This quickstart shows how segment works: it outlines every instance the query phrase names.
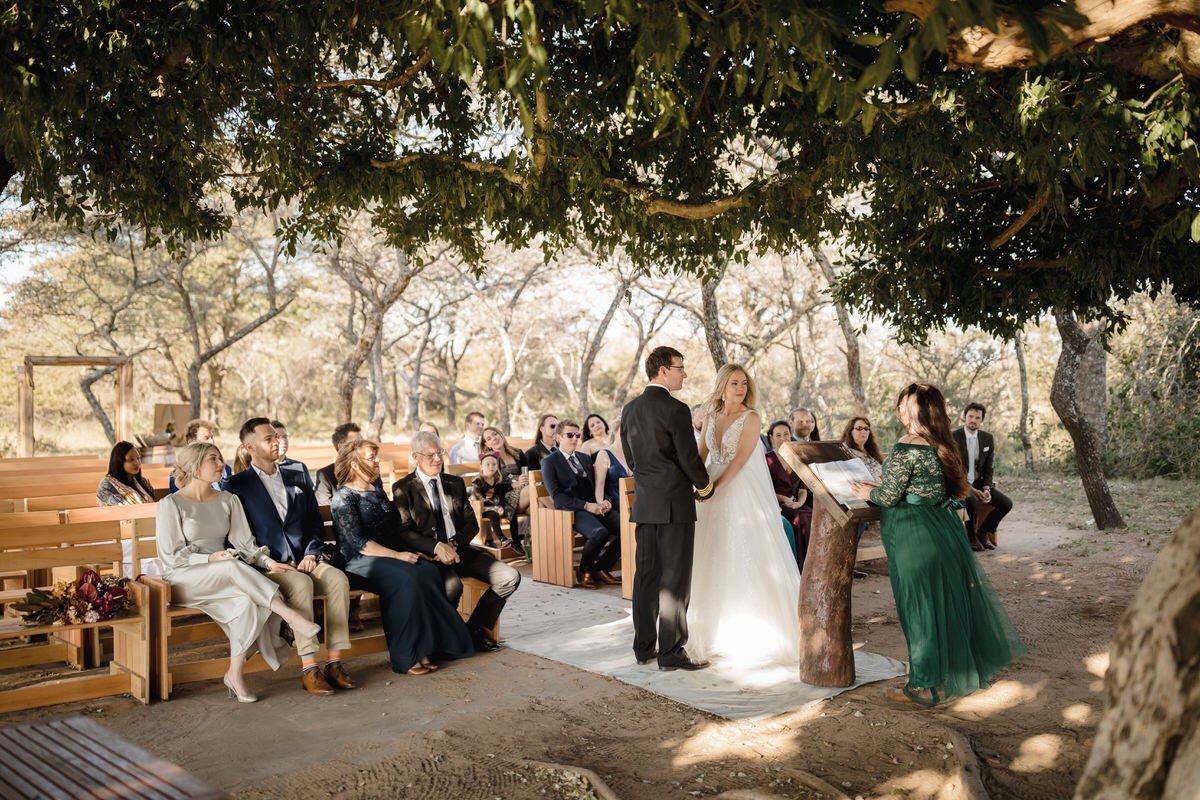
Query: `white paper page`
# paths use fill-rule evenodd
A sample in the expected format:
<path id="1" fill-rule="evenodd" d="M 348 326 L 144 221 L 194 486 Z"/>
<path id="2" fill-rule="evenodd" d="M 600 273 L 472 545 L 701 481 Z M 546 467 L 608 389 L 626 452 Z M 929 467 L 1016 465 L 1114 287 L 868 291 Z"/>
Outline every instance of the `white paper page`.
<path id="1" fill-rule="evenodd" d="M 810 468 L 820 477 L 830 495 L 839 503 L 845 505 L 860 505 L 864 502 L 854 494 L 852 484 L 857 481 L 876 481 L 862 460 L 854 459 L 809 464 Z"/>

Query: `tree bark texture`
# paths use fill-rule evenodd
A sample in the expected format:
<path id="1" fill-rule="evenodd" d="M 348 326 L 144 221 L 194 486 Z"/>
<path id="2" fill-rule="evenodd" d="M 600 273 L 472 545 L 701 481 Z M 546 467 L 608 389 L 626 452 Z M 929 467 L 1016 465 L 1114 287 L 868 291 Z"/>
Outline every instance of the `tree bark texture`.
<path id="1" fill-rule="evenodd" d="M 701 285 L 702 305 L 702 319 L 707 343 L 715 368 L 719 370 L 728 360 L 726 348 L 721 328 L 719 307 L 716 295 L 717 288 L 724 274 L 723 268 L 720 273 L 712 279 L 704 280 Z"/>
<path id="2" fill-rule="evenodd" d="M 80 379 L 80 387 L 91 409 L 93 414 L 100 423 L 110 444 L 115 444 L 117 440 L 114 427 L 111 419 L 96 396 L 92 388 L 95 383 L 104 377 L 116 373 L 116 367 L 109 366 L 90 371 Z"/>
<path id="3" fill-rule="evenodd" d="M 1023 334 L 1019 334 L 1014 341 L 1015 352 L 1019 370 L 1021 403 L 1020 434 L 1024 456 L 1025 469 L 1031 473 L 1034 469 L 1034 462 L 1032 442 L 1029 426 L 1030 395 L 1028 373 L 1025 358 L 1025 351 L 1023 341 Z"/>
<path id="4" fill-rule="evenodd" d="M 1098 434 L 1086 416 L 1079 399 L 1081 366 L 1088 348 L 1099 332 L 1088 333 L 1071 312 L 1056 311 L 1055 320 L 1062 339 L 1062 347 L 1056 368 L 1051 391 L 1051 404 L 1070 435 L 1073 442 L 1077 465 L 1096 525 L 1100 530 L 1126 526 L 1112 496 L 1103 468 L 1103 449 Z"/>
<path id="5" fill-rule="evenodd" d="M 847 687 L 854 683 L 855 673 L 851 631 L 851 592 L 856 551 L 855 540 L 855 523 L 839 526 L 825 514 L 819 503 L 814 503 L 809 547 L 807 553 L 799 601 L 800 645 L 800 680 L 811 685 L 830 687 Z"/>
<path id="6" fill-rule="evenodd" d="M 2 193 L 7 187 L 12 178 L 16 175 L 16 166 L 7 158 L 2 150 L 0 150 L 0 193 Z"/>
<path id="7" fill-rule="evenodd" d="M 854 413 L 864 416 L 869 416 L 861 365 L 861 354 L 856 332 L 851 322 L 848 311 L 844 305 L 834 300 L 834 307 L 841 330 L 846 343 L 844 354 L 846 361 L 848 379 L 856 407 Z M 813 248 L 812 253 L 828 283 L 831 293 L 835 290 L 838 282 L 836 271 L 832 263 L 820 248 Z"/>
<path id="8" fill-rule="evenodd" d="M 579 371 L 578 386 L 580 422 L 586 419 L 590 413 L 589 391 L 590 375 L 596 358 L 602 346 L 608 328 L 622 300 L 626 297 L 630 280 L 622 277 L 604 316 L 598 324 L 581 360 Z"/>
<path id="9" fill-rule="evenodd" d="M 1091 754 L 1075 793 L 1075 800 L 1146 800 L 1193 797 L 1200 786 L 1200 511 L 1195 512 L 1182 524 L 1156 558 L 1133 601 L 1118 626 L 1111 648 L 1111 661 L 1105 677 L 1106 711 L 1097 729 Z"/>

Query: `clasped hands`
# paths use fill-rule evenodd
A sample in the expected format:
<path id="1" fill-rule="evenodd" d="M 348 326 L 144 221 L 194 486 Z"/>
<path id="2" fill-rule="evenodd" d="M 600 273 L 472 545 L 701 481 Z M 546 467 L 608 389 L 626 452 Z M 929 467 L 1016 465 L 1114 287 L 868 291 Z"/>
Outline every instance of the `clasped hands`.
<path id="1" fill-rule="evenodd" d="M 985 487 L 982 489 L 976 489 L 972 488 L 972 491 L 977 500 L 982 504 L 990 504 L 991 500 L 991 487 Z"/>
<path id="2" fill-rule="evenodd" d="M 598 516 L 602 516 L 608 513 L 612 510 L 612 504 L 607 499 L 597 503 L 585 503 L 584 507 L 584 511 Z"/>

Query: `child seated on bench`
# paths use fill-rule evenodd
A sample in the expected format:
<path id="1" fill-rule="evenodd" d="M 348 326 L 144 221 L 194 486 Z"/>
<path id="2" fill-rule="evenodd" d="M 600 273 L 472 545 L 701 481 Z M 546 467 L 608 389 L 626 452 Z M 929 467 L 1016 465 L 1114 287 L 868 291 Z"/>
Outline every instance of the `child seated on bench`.
<path id="1" fill-rule="evenodd" d="M 515 506 L 509 503 L 512 484 L 500 470 L 499 458 L 495 452 L 484 452 L 480 458 L 480 475 L 473 480 L 470 488 L 473 499 L 481 500 L 484 506 L 483 514 L 485 546 L 503 548 L 511 546 L 511 540 L 503 536 L 503 522 L 514 519 L 517 513 Z M 495 542 L 492 532 L 499 541 Z"/>

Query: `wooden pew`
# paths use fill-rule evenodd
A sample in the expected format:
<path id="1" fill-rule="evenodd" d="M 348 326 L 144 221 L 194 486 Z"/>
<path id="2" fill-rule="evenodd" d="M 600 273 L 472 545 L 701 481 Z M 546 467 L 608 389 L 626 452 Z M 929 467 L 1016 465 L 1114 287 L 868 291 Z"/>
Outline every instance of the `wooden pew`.
<path id="1" fill-rule="evenodd" d="M 619 509 L 621 524 L 620 528 L 622 597 L 627 600 L 632 600 L 636 560 L 636 525 L 631 519 L 631 511 L 635 495 L 634 478 L 632 476 L 619 479 Z"/>
<path id="2" fill-rule="evenodd" d="M 529 473 L 532 488 L 531 503 L 532 572 L 534 580 L 570 588 L 575 586 L 575 563 L 576 533 L 573 528 L 574 512 L 556 510 L 543 482 L 540 469 Z M 583 543 L 580 535 L 579 544 Z"/>
<path id="3" fill-rule="evenodd" d="M 79 477 L 70 474 L 56 477 L 45 475 L 26 478 L 14 483 L 6 485 L 0 481 L 0 499 L 10 499 L 91 493 L 95 505 L 95 491 L 104 474 Z M 156 489 L 166 488 L 168 479 L 169 471 L 155 471 L 148 472 L 147 477 Z"/>
<path id="4" fill-rule="evenodd" d="M 136 610 L 135 616 L 100 622 L 60 626 L 25 626 L 12 615 L 0 621 L 0 639 L 24 638 L 43 634 L 64 640 L 45 644 L 32 644 L 0 649 L 0 669 L 62 661 L 78 667 L 83 660 L 79 651 L 84 640 L 96 640 L 99 629 L 111 627 L 113 634 L 113 658 L 107 675 L 89 675 L 50 681 L 31 686 L 0 692 L 0 713 L 126 693 L 145 703 L 149 701 L 149 608 L 144 587 L 130 583 L 129 591 Z M 110 566 L 119 571 L 121 558 L 121 526 L 119 522 L 104 521 L 38 525 L 0 530 L 0 571 L 21 571 L 30 572 L 69 568 Z"/>

